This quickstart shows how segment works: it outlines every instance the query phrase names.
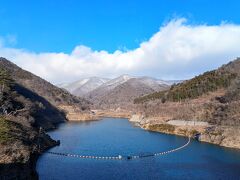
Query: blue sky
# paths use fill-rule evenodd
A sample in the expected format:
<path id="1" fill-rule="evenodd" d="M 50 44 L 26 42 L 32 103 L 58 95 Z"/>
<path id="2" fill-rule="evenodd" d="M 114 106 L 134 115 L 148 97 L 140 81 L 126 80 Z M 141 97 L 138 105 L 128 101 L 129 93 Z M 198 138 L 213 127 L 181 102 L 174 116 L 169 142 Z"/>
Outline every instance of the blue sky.
<path id="1" fill-rule="evenodd" d="M 0 0 L 0 55 L 9 59 L 21 67 L 53 83 L 68 82 L 91 76 L 97 76 L 113 78 L 122 74 L 128 74 L 138 76 L 150 76 L 162 79 L 187 79 L 204 72 L 218 67 L 240 56 L 240 15 L 239 10 L 240 0 L 131 0 L 112 1 L 108 0 L 83 1 L 77 0 L 43 0 L 39 1 L 29 0 Z"/>
<path id="2" fill-rule="evenodd" d="M 40 0 L 42 1 L 26 0 L 22 1 L 16 0 L 0 0 L 0 36 L 8 36 L 16 38 L 16 42 L 8 44 L 17 48 L 22 48 L 37 52 L 63 52 L 67 53 L 71 52 L 76 45 L 82 44 L 90 47 L 95 50 L 105 50 L 112 52 L 118 49 L 132 49 L 138 47 L 140 42 L 144 41 L 150 38 L 153 34 L 157 32 L 162 24 L 171 19 L 177 17 L 183 17 L 188 18 L 188 21 L 193 24 L 204 23 L 211 25 L 220 23 L 224 21 L 235 23 L 240 23 L 240 12 L 239 14 L 240 1 L 236 0 L 149 0 L 123 0 L 119 1 L 111 0 L 87 0 L 83 1 L 77 0 Z"/>

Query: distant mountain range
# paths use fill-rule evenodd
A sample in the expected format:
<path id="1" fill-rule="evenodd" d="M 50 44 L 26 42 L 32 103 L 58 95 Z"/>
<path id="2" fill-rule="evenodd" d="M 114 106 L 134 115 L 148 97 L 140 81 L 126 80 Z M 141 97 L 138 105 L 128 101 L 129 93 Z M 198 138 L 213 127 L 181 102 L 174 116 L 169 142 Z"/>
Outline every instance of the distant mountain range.
<path id="1" fill-rule="evenodd" d="M 65 89 L 71 93 L 77 96 L 83 96 L 88 93 L 92 91 L 100 86 L 110 80 L 111 79 L 95 77 L 89 77 L 91 78 L 87 78 L 81 79 L 77 81 L 70 83 L 66 83 L 58 84 L 57 86 L 61 88 Z"/>
<path id="2" fill-rule="evenodd" d="M 171 84 L 180 82 L 182 81 L 165 81 L 149 77 L 137 77 L 126 75 L 122 75 L 116 78 L 111 79 L 96 77 L 92 77 L 84 79 L 67 84 L 59 84 L 58 86 L 65 89 L 74 95 L 83 97 L 92 102 L 95 106 L 103 108 L 114 108 L 121 107 L 127 104 L 132 103 L 134 98 L 151 93 L 162 90 L 167 89 Z"/>
<path id="3" fill-rule="evenodd" d="M 57 84 L 57 86 L 64 89 L 77 96 L 84 96 L 101 87 L 100 89 L 106 88 L 106 90 L 114 89 L 116 87 L 132 79 L 138 80 L 140 82 L 154 89 L 158 90 L 159 86 L 166 85 L 164 86 L 169 86 L 175 83 L 179 83 L 183 81 L 181 80 L 166 80 L 166 81 L 153 78 L 149 77 L 137 77 L 126 75 L 122 75 L 118 77 L 113 79 L 108 78 L 94 77 L 85 78 L 69 83 L 63 83 Z"/>
<path id="4" fill-rule="evenodd" d="M 201 133 L 201 138 L 199 140 L 228 147 L 240 148 L 240 58 L 237 59 L 215 70 L 209 71 L 186 81 L 165 81 L 147 77 L 136 77 L 127 75 L 123 75 L 113 79 L 94 77 L 84 79 L 68 84 L 61 84 L 57 87 L 43 79 L 29 72 L 22 69 L 6 59 L 0 57 L 0 158 L 0 174 L 5 176 L 11 174 L 11 179 L 37 179 L 34 165 L 39 152 L 38 149 L 42 152 L 47 149 L 58 144 L 43 132 L 39 132 L 39 129 L 47 129 L 54 128 L 56 124 L 66 121 L 70 114 L 78 116 L 87 119 L 86 115 L 96 115 L 94 110 L 104 109 L 114 113 L 126 110 L 131 116 L 132 121 L 138 122 L 145 129 L 184 136 L 191 136 Z M 190 125 L 185 125 L 187 121 L 194 122 L 194 126 Z M 198 127 L 195 123 L 204 123 L 204 126 Z M 38 148 L 38 143 L 41 143 L 41 149 Z"/>

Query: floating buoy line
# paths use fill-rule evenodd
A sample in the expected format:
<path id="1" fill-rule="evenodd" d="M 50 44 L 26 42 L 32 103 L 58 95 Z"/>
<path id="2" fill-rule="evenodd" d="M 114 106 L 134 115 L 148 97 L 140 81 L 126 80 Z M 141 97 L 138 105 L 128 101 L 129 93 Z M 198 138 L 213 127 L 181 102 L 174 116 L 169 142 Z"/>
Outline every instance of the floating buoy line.
<path id="1" fill-rule="evenodd" d="M 54 155 L 70 157 L 85 159 L 89 159 L 106 160 L 126 160 L 137 159 L 149 157 L 160 156 L 166 155 L 180 150 L 186 147 L 190 144 L 191 139 L 192 138 L 188 137 L 188 141 L 183 145 L 177 148 L 166 151 L 145 155 L 138 155 L 124 156 L 120 155 L 116 156 L 98 156 L 82 155 L 67 153 L 54 152 L 50 151 L 46 152 L 46 153 Z"/>

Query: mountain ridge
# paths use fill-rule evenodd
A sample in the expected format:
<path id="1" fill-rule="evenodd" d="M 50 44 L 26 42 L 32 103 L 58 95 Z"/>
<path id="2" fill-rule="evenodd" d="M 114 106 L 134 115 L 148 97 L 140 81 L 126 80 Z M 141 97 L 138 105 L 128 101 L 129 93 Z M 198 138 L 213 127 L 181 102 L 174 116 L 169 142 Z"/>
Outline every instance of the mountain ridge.
<path id="1" fill-rule="evenodd" d="M 222 146 L 236 148 L 240 148 L 240 85 L 240 57 L 216 69 L 209 71 L 181 83 L 173 85 L 167 90 L 156 92 L 145 96 L 139 97 L 135 99 L 135 109 L 133 113 L 135 114 L 132 120 L 138 122 L 144 129 L 183 136 L 192 136 L 199 134 L 199 140 Z M 194 125 L 185 125 L 191 123 Z"/>
<path id="2" fill-rule="evenodd" d="M 84 78 L 77 81 L 71 82 L 73 83 L 69 83 L 57 84 L 58 87 L 65 89 L 71 93 L 77 96 L 83 96 L 90 91 L 94 90 L 95 89 L 101 85 L 109 80 L 110 79 L 105 78 L 101 78 L 93 76 L 94 77 Z"/>
<path id="3" fill-rule="evenodd" d="M 153 78 L 147 77 L 138 77 L 126 75 L 122 75 L 107 82 L 103 84 L 94 90 L 85 95 L 84 97 L 88 100 L 94 104 L 94 108 L 107 109 L 105 108 L 115 109 L 119 108 L 124 109 L 129 108 L 127 107 L 132 106 L 133 98 L 156 91 L 161 89 L 165 89 L 169 87 L 167 84 L 163 84 L 163 81 L 160 81 Z"/>
<path id="4" fill-rule="evenodd" d="M 40 77 L 33 74 L 25 70 L 24 70 L 13 63 L 4 58 L 0 58 L 0 68 L 6 70 L 17 83 L 27 88 L 45 98 L 55 106 L 57 106 L 60 104 L 64 104 L 73 105 L 77 104 L 80 106 L 86 106 L 86 108 L 89 104 L 89 102 L 82 98 L 78 97 L 75 96 L 57 87 L 45 80 Z"/>
<path id="5" fill-rule="evenodd" d="M 22 69 L 5 58 L 0 58 L 0 179 L 38 179 L 38 178 L 35 168 L 35 163 L 40 153 L 51 147 L 60 144 L 49 137 L 44 130 L 55 128 L 57 124 L 67 121 L 66 112 L 59 108 L 59 105 L 75 106 L 80 113 L 90 113 L 89 102 L 81 98 L 76 97 L 65 91 L 57 87 L 37 76 L 29 72 Z"/>
<path id="6" fill-rule="evenodd" d="M 107 86 L 111 89 L 115 88 L 116 86 L 121 84 L 129 80 L 134 78 L 141 79 L 150 79 L 153 81 L 154 81 L 159 84 L 172 85 L 172 84 L 182 82 L 182 80 L 163 80 L 146 76 L 131 76 L 127 74 L 124 74 L 112 79 L 108 78 L 104 78 L 95 76 L 90 77 L 81 79 L 73 82 L 68 83 L 64 83 L 56 84 L 56 86 L 57 86 L 64 89 L 77 96 L 82 97 L 86 96 L 88 94 L 98 88 L 102 86 Z M 90 85 L 90 89 L 89 87 Z"/>

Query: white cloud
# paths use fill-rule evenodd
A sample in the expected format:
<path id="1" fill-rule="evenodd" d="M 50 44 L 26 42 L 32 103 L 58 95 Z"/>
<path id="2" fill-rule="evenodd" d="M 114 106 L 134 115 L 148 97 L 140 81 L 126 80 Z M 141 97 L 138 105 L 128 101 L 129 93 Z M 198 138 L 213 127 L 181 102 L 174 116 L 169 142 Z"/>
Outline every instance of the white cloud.
<path id="1" fill-rule="evenodd" d="M 168 79 L 184 79 L 217 67 L 240 55 L 240 25 L 223 23 L 219 25 L 212 26 L 208 25 L 191 25 L 187 24 L 186 19 L 181 18 L 173 20 L 161 27 L 159 31 L 148 40 L 140 44 L 139 48 L 132 50 L 124 51 L 116 50 L 113 54 L 106 51 L 94 51 L 90 48 L 82 45 L 75 47 L 71 54 L 59 53 L 36 53 L 21 49 L 10 48 L 0 44 L 0 55 L 9 59 L 18 65 L 52 82 L 56 83 L 76 80 L 83 77 L 92 76 L 114 77 L 124 73 L 135 75 L 145 75 Z"/>

